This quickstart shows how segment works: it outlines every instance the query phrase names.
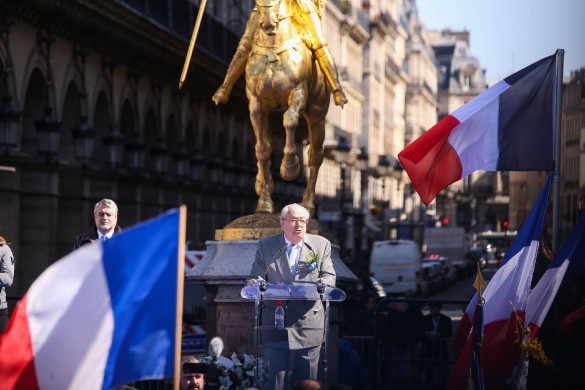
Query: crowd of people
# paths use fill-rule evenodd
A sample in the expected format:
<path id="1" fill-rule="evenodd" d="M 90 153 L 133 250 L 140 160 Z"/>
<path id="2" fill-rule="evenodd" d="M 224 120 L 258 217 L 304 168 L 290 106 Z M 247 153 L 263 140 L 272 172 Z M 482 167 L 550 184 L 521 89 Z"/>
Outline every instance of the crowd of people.
<path id="1" fill-rule="evenodd" d="M 376 382 L 385 386 L 399 387 L 413 382 L 424 383 L 442 388 L 446 382 L 449 369 L 449 360 L 453 358 L 449 344 L 453 329 L 451 318 L 442 313 L 442 304 L 431 301 L 428 306 L 408 300 L 414 296 L 406 293 L 403 297 L 389 298 L 381 295 L 372 283 L 368 275 L 361 276 L 357 289 L 349 288 L 348 300 L 344 303 L 340 320 L 340 331 L 343 341 L 340 342 L 340 353 L 349 354 L 346 350 L 352 348 L 359 353 L 359 361 L 352 363 L 353 370 L 347 371 L 340 368 L 340 373 L 352 373 L 352 377 L 345 380 L 355 388 L 372 388 L 374 371 L 378 372 Z M 428 309 L 428 314 L 423 315 L 423 309 Z M 365 375 L 358 374 L 363 370 Z M 366 379 L 357 379 L 361 376 Z"/>

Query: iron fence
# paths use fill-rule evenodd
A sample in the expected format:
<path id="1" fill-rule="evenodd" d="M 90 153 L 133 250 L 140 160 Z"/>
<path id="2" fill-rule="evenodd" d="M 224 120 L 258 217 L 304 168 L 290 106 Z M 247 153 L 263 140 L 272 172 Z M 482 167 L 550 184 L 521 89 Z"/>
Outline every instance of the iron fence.
<path id="1" fill-rule="evenodd" d="M 363 359 L 367 372 L 367 381 L 362 389 L 445 389 L 447 378 L 455 358 L 450 346 L 451 338 L 425 334 L 415 323 L 403 322 L 403 330 L 409 327 L 415 334 L 418 329 L 418 336 L 410 339 L 406 331 L 401 334 L 388 334 L 397 330 L 392 325 L 393 317 L 399 315 L 388 308 L 397 303 L 404 303 L 408 306 L 407 310 L 420 311 L 419 318 L 422 317 L 422 309 L 430 303 L 439 303 L 444 306 L 455 306 L 458 312 L 469 301 L 455 300 L 393 298 L 389 297 L 383 299 L 378 302 L 374 311 L 374 334 L 370 336 L 357 336 L 347 335 L 343 337 L 352 344 L 353 348 Z"/>

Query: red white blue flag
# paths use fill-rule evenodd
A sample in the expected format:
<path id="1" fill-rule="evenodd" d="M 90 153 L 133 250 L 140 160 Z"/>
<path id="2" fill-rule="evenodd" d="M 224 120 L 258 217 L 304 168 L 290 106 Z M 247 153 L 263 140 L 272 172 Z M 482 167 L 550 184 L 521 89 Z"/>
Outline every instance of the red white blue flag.
<path id="1" fill-rule="evenodd" d="M 538 282 L 529 295 L 526 310 L 526 323 L 530 327 L 532 337 L 535 337 L 546 316 L 551 305 L 561 284 L 567 285 L 579 278 L 585 275 L 585 212 L 584 212 L 568 237 L 564 242 L 548 269 Z"/>
<path id="2" fill-rule="evenodd" d="M 555 81 L 555 55 L 542 59 L 497 83 L 443 119 L 400 152 L 398 156 L 402 165 L 408 174 L 414 187 L 426 205 L 430 204 L 441 190 L 477 170 L 490 171 L 547 171 L 552 169 L 553 151 L 553 88 Z"/>
<path id="3" fill-rule="evenodd" d="M 179 248 L 184 248 L 184 230 L 179 228 L 181 210 L 175 209 L 157 218 L 125 231 L 109 240 L 84 246 L 54 263 L 38 277 L 15 309 L 8 327 L 0 337 L 0 387 L 4 389 L 107 389 L 140 380 L 165 378 L 174 376 L 178 332 L 177 321 L 183 309 L 176 302 L 183 302 L 178 293 L 183 279 L 183 261 L 179 261 Z"/>
<path id="4" fill-rule="evenodd" d="M 484 330 L 482 353 L 483 376 L 486 389 L 499 389 L 506 388 L 505 383 L 511 376 L 514 367 L 518 364 L 520 352 L 520 338 L 523 328 L 526 307 L 548 202 L 552 178 L 551 173 L 531 212 L 508 250 L 500 268 L 488 283 L 482 296 L 485 301 L 483 306 Z M 474 316 L 477 294 L 470 303 L 452 341 L 454 350 L 458 356 L 450 374 L 448 389 L 467 389 L 474 331 L 471 320 Z M 456 346 L 461 349 L 455 350 Z"/>

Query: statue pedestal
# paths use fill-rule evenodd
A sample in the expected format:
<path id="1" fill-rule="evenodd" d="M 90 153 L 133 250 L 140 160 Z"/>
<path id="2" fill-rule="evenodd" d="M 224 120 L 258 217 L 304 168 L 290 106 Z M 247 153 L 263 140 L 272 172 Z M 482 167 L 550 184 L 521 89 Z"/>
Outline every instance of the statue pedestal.
<path id="1" fill-rule="evenodd" d="M 240 292 L 249 276 L 255 257 L 258 239 L 271 235 L 281 233 L 279 216 L 275 214 L 257 214 L 237 219 L 216 233 L 216 240 L 206 242 L 207 251 L 203 259 L 186 274 L 188 282 L 205 284 L 207 289 L 206 302 L 206 317 L 207 341 L 216 336 L 222 337 L 224 344 L 224 355 L 230 356 L 234 351 L 240 356 L 245 353 L 254 355 L 254 303 L 241 298 Z M 337 345 L 339 334 L 339 306 L 335 302 L 331 307 L 329 338 L 328 342 L 329 362 L 329 384 L 337 383 L 338 350 Z M 332 244 L 332 258 L 337 277 L 337 284 L 344 282 L 352 283 L 358 281 L 356 277 L 339 258 L 339 248 Z M 308 224 L 307 231 L 312 234 L 318 234 L 318 222 L 312 218 Z"/>

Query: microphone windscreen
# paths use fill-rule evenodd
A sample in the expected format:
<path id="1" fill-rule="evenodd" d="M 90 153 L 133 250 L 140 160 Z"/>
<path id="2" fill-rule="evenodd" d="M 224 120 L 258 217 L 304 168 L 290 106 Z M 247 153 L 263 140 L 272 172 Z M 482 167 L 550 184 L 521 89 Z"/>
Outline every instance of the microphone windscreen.
<path id="1" fill-rule="evenodd" d="M 219 337 L 214 337 L 210 342 L 208 349 L 208 353 L 212 358 L 216 358 L 220 356 L 223 350 L 224 346 L 222 339 Z"/>

